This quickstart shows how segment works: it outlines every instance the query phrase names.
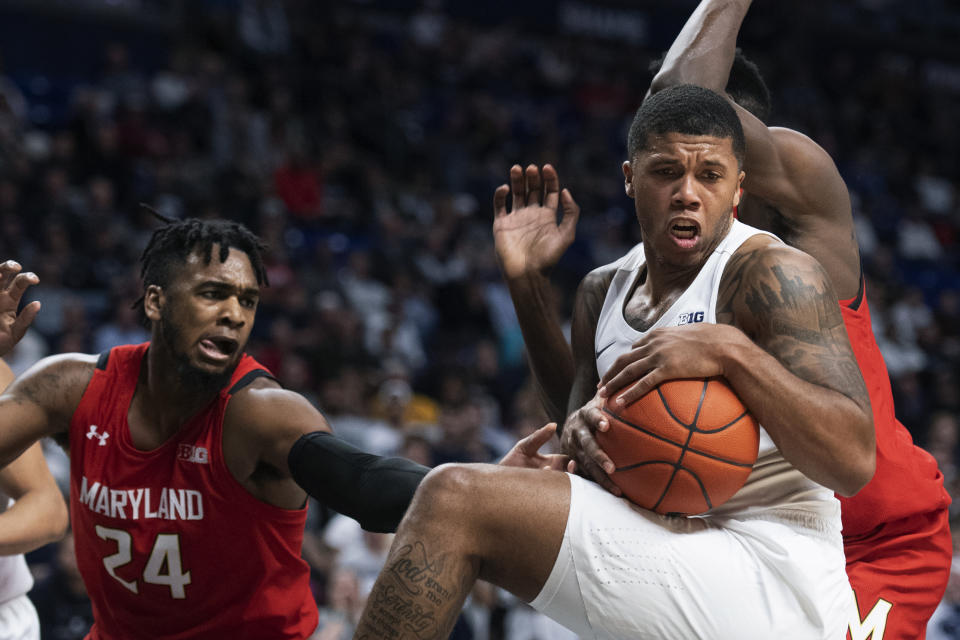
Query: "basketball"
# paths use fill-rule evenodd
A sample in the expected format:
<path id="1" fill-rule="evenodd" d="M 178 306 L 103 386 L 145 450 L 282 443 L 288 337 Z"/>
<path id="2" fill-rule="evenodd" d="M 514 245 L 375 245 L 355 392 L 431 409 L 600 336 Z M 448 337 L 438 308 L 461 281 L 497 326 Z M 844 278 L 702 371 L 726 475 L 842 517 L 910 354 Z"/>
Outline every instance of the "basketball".
<path id="1" fill-rule="evenodd" d="M 617 409 L 613 403 L 616 396 L 609 397 L 603 410 L 611 426 L 606 432 L 597 432 L 595 437 L 617 468 L 610 478 L 633 503 L 661 514 L 692 515 L 702 513 L 725 502 L 744 485 L 757 458 L 759 443 L 759 425 L 726 381 L 717 377 L 704 379 L 686 379 L 667 381 L 626 407 Z"/>

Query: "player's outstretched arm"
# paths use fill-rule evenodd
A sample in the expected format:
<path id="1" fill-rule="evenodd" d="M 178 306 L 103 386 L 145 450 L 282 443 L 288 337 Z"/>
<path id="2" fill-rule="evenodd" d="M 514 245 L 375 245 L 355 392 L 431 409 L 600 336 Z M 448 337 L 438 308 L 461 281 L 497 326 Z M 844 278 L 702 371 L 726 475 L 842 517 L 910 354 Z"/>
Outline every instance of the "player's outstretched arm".
<path id="1" fill-rule="evenodd" d="M 812 479 L 843 495 L 853 495 L 871 479 L 875 464 L 875 441 L 869 398 L 844 327 L 836 295 L 823 268 L 808 255 L 758 235 L 742 246 L 726 266 L 717 305 L 718 325 L 698 324 L 654 330 L 635 344 L 632 351 L 620 357 L 601 380 L 601 395 L 632 380 L 638 381 L 619 396 L 627 404 L 667 379 L 723 375 L 790 462 Z"/>
<path id="2" fill-rule="evenodd" d="M 232 398 L 225 417 L 224 453 L 232 473 L 256 497 L 281 507 L 296 508 L 302 505 L 307 493 L 328 507 L 356 520 L 368 531 L 391 532 L 398 525 L 418 485 L 430 469 L 401 458 L 386 458 L 366 453 L 333 435 L 325 418 L 308 400 L 299 394 L 282 388 L 273 380 L 261 378 Z"/>
<path id="3" fill-rule="evenodd" d="M 0 471 L 0 490 L 16 502 L 0 515 L 0 555 L 10 555 L 29 552 L 45 544 L 62 538 L 68 526 L 68 511 L 62 495 L 47 466 L 40 443 L 35 443 L 13 462 Z M 15 377 L 6 362 L 0 361 L 0 390 L 4 390 Z"/>
<path id="4" fill-rule="evenodd" d="M 280 388 L 273 380 L 261 379 L 231 400 L 225 420 L 224 450 L 232 473 L 259 498 L 285 508 L 296 508 L 303 504 L 306 493 L 332 509 L 356 520 L 368 531 L 391 532 L 396 530 L 420 483 L 431 469 L 400 457 L 384 457 L 365 452 L 335 436 L 321 413 L 300 394 Z M 553 435 L 549 424 L 518 443 L 502 461 L 502 465 L 530 468 L 559 468 L 561 456 L 540 455 L 537 450 Z"/>
<path id="5" fill-rule="evenodd" d="M 558 317 L 554 293 L 547 275 L 574 240 L 579 210 L 568 189 L 560 190 L 557 171 L 548 163 L 541 170 L 534 164 L 524 169 L 515 164 L 510 171 L 510 185 L 502 185 L 495 191 L 493 233 L 498 260 L 518 317 L 537 391 L 550 419 L 559 423 L 564 420 L 573 377 L 573 359 Z M 507 199 L 512 192 L 512 208 L 507 211 Z M 557 221 L 558 207 L 563 217 Z"/>
<path id="6" fill-rule="evenodd" d="M 849 193 L 837 167 L 828 153 L 809 137 L 791 129 L 770 127 L 727 96 L 739 115 L 746 137 L 745 190 L 773 207 L 814 240 L 803 243 L 802 248 L 816 257 L 828 271 L 839 294 L 846 298 L 855 295 L 859 285 L 859 257 L 855 240 L 851 238 L 853 227 Z M 749 0 L 703 0 L 689 19 L 668 52 L 661 68 L 651 83 L 650 93 L 678 84 L 696 84 L 724 95 L 735 55 L 737 35 L 749 5 Z"/>
<path id="7" fill-rule="evenodd" d="M 844 182 L 830 156 L 811 139 L 793 130 L 768 127 L 753 114 L 728 97 L 740 116 L 747 142 L 747 152 L 744 167 L 747 176 L 744 186 L 747 191 L 765 200 L 787 214 L 849 219 L 850 214 L 849 196 Z M 708 88 L 724 96 L 735 55 L 737 36 L 751 2 L 747 0 L 703 0 L 688 20 L 666 55 L 662 67 L 651 82 L 650 93 L 678 84 L 692 84 Z"/>
<path id="8" fill-rule="evenodd" d="M 737 37 L 744 18 L 751 4 L 751 0 L 702 0 L 691 15 L 665 55 L 661 68 L 653 79 L 650 89 L 651 94 L 676 84 L 692 84 L 704 87 L 723 95 L 725 91 L 736 52 Z"/>

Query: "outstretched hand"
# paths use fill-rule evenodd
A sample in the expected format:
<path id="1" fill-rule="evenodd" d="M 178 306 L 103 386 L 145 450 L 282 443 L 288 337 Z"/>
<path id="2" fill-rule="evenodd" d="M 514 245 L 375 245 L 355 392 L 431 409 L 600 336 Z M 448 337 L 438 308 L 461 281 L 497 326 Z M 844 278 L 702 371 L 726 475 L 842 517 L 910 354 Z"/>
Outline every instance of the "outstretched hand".
<path id="1" fill-rule="evenodd" d="M 40 301 L 29 302 L 18 314 L 17 310 L 24 292 L 29 286 L 39 283 L 39 278 L 32 272 L 21 273 L 22 266 L 15 261 L 9 260 L 0 264 L 0 357 L 7 355 L 23 336 L 40 309 Z"/>
<path id="2" fill-rule="evenodd" d="M 502 185 L 496 189 L 494 196 L 494 220 L 493 227 L 495 246 L 499 263 L 507 280 L 517 278 L 553 267 L 573 241 L 580 209 L 567 188 L 560 191 L 557 171 L 548 163 L 541 169 L 531 164 L 525 170 L 516 164 L 510 170 L 510 185 Z M 512 212 L 507 212 L 507 196 L 512 190 Z M 557 220 L 558 205 L 563 214 L 559 224 Z"/>
<path id="3" fill-rule="evenodd" d="M 557 427 L 556 423 L 548 423 L 528 436 L 518 441 L 499 463 L 499 465 L 525 468 L 544 469 L 562 471 L 566 468 L 569 459 L 566 455 L 558 454 L 541 454 L 538 450 L 553 437 Z"/>

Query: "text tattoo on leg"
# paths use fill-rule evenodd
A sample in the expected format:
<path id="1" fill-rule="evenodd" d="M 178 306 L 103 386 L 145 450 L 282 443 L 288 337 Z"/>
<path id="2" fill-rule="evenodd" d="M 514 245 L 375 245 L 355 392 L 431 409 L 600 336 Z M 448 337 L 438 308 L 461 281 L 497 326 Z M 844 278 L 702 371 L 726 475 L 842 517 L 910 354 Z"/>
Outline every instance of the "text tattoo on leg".
<path id="1" fill-rule="evenodd" d="M 462 585 L 453 584 L 455 577 L 444 574 L 446 555 L 431 558 L 425 545 L 419 541 L 401 547 L 393 553 L 369 597 L 366 620 L 369 624 L 358 629 L 357 640 L 380 638 L 435 638 L 447 624 L 452 624 L 459 612 L 459 602 L 463 599 Z"/>

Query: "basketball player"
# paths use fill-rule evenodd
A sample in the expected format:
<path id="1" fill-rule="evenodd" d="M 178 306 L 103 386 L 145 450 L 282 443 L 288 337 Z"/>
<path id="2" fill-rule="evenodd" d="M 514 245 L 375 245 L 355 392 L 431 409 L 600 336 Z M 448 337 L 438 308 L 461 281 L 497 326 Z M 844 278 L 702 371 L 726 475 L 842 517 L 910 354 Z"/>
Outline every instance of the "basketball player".
<path id="1" fill-rule="evenodd" d="M 23 554 L 64 537 L 68 523 L 68 513 L 63 497 L 46 464 L 40 442 L 27 449 L 22 455 L 0 472 L 0 640 L 40 640 L 40 629 L 37 613 L 27 595 L 33 584 L 33 578 Z M 15 378 L 6 362 L 0 361 L 0 392 Z"/>
<path id="2" fill-rule="evenodd" d="M 64 354 L 46 358 L 16 380 L 0 399 L 0 462 L 7 463 L 42 436 L 58 436 L 69 445 L 71 464 L 71 513 L 78 565 L 92 602 L 95 621 L 89 639 L 170 638 L 307 638 L 315 629 L 318 615 L 309 586 L 309 570 L 300 556 L 307 492 L 373 531 L 393 531 L 427 469 L 407 461 L 367 455 L 331 436 L 325 419 L 304 397 L 281 388 L 266 369 L 244 353 L 265 275 L 259 239 L 238 223 L 190 219 L 157 229 L 142 256 L 143 309 L 152 329 L 150 343 L 117 347 L 100 355 Z M 0 266 L 0 356 L 20 339 L 40 307 L 36 301 L 15 312 L 25 289 L 39 280 L 9 261 Z M 547 426 L 516 445 L 503 462 L 537 467 L 562 465 L 561 459 L 538 455 L 535 449 L 553 435 Z"/>
<path id="3" fill-rule="evenodd" d="M 852 497 L 841 496 L 847 569 L 856 597 L 856 609 L 850 612 L 850 640 L 911 640 L 923 637 L 927 621 L 941 599 L 949 576 L 951 545 L 948 518 L 949 498 L 933 457 L 912 443 L 909 432 L 896 420 L 888 375 L 872 331 L 848 191 L 831 158 L 815 142 L 793 130 L 766 127 L 755 114 L 770 98 L 756 68 L 734 57 L 737 34 L 750 2 L 702 2 L 671 47 L 650 91 L 683 81 L 720 91 L 728 81 L 727 96 L 735 101 L 747 140 L 745 193 L 737 210 L 741 220 L 774 232 L 791 245 L 809 253 L 823 265 L 838 295 L 846 328 L 870 394 L 876 432 L 876 475 L 863 491 Z M 572 221 L 559 226 L 536 206 L 523 208 L 518 193 L 537 192 L 542 181 L 536 171 L 513 167 L 514 213 L 493 222 L 498 252 L 526 337 L 535 331 L 538 337 L 526 340 L 532 366 L 544 394 L 553 396 L 547 405 L 556 407 L 570 387 L 569 353 L 554 312 L 546 303 L 551 293 L 543 272 L 554 264 L 571 241 L 578 211 L 568 191 L 559 195 L 555 171 L 544 167 L 543 181 L 555 212 L 558 199 Z M 585 472 L 616 492 L 605 471 L 611 463 L 594 441 L 590 427 L 606 428 L 598 419 L 582 430 L 562 434 L 566 450 L 576 456 Z M 644 372 L 631 364 L 638 353 L 627 353 L 602 375 L 603 395 L 611 394 L 637 380 Z M 626 398 L 639 397 L 649 386 L 646 382 L 628 391 Z"/>
<path id="4" fill-rule="evenodd" d="M 839 638 L 852 597 L 844 570 L 839 507 L 832 491 L 854 494 L 872 477 L 874 441 L 868 398 L 826 274 L 812 258 L 732 218 L 742 180 L 743 132 L 735 111 L 724 98 L 706 89 L 684 84 L 659 93 L 640 106 L 630 131 L 624 173 L 627 192 L 633 199 L 644 242 L 582 283 L 592 304 L 577 305 L 574 318 L 575 386 L 566 430 L 576 427 L 599 400 L 595 395 L 599 373 L 634 343 L 640 343 L 653 376 L 662 379 L 724 375 L 764 428 L 760 457 L 747 485 L 730 501 L 705 517 L 675 518 L 640 509 L 581 476 L 480 465 L 442 465 L 425 477 L 399 529 L 386 564 L 369 596 L 355 638 L 445 638 L 474 580 L 481 578 L 505 588 L 580 635 L 589 638 Z M 506 194 L 498 190 L 496 216 L 506 216 Z M 682 315 L 700 313 L 704 322 L 680 326 Z"/>

